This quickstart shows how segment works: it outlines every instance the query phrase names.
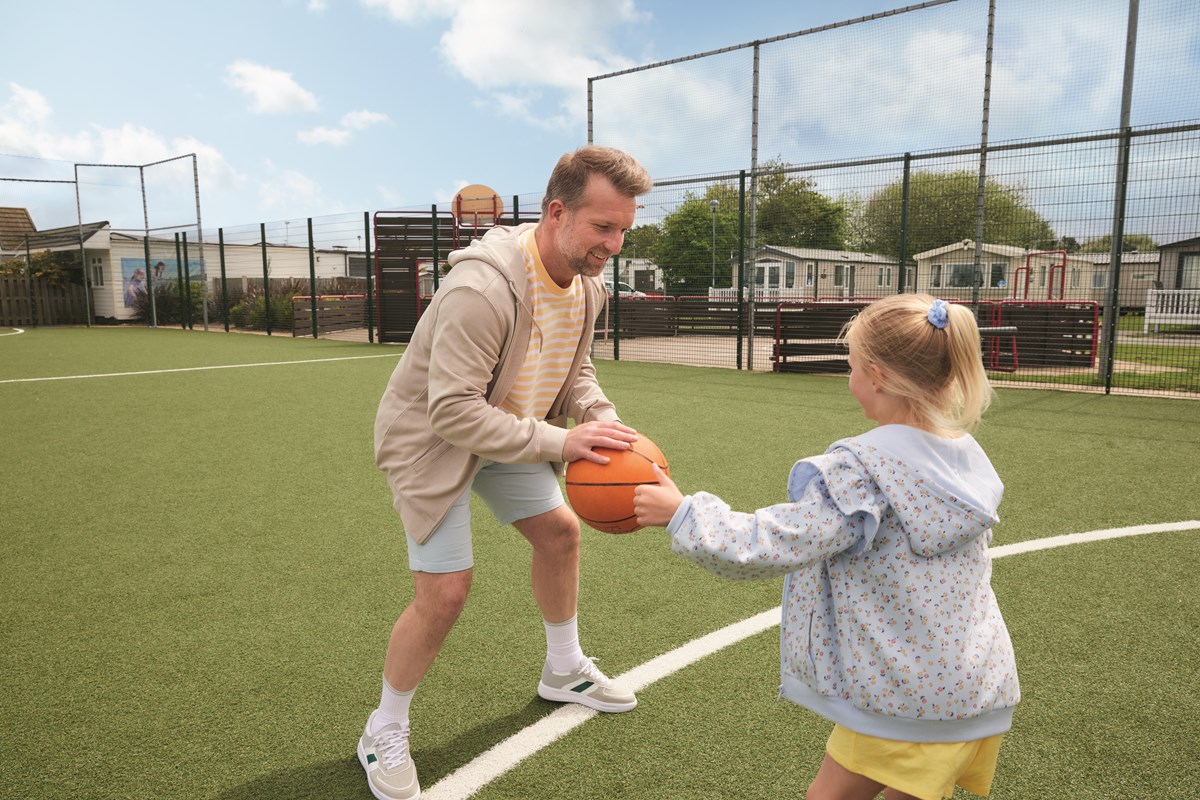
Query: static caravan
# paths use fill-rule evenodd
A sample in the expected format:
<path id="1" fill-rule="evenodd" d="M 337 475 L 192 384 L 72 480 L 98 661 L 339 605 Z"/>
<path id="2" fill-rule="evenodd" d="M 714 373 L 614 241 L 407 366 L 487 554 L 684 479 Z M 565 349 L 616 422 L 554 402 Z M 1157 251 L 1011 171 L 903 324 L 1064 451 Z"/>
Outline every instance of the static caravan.
<path id="1" fill-rule="evenodd" d="M 982 244 L 978 272 L 975 265 L 975 241 L 965 240 L 914 255 L 916 264 L 906 278 L 906 286 L 915 291 L 950 299 L 967 300 L 975 299 L 986 300 L 1018 299 L 1034 301 L 1051 300 L 1095 301 L 1103 305 L 1107 295 L 1107 268 L 1098 267 L 1093 261 L 1079 254 L 1068 254 L 1065 250 L 1035 251 L 1010 245 Z"/>
<path id="2" fill-rule="evenodd" d="M 873 253 L 806 248 L 764 246 L 759 248 L 752 264 L 748 282 L 759 299 L 806 300 L 845 300 L 878 297 L 893 292 L 897 278 L 897 261 L 893 258 Z"/>

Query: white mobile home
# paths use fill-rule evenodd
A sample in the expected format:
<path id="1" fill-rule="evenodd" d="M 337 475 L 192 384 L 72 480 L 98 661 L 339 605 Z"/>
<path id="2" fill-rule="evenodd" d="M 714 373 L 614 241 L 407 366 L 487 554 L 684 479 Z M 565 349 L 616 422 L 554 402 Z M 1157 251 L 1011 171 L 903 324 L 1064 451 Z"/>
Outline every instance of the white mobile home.
<path id="1" fill-rule="evenodd" d="M 877 296 L 893 293 L 896 283 L 896 259 L 875 253 L 807 248 L 765 246 L 758 248 L 748 279 L 758 299 L 837 300 Z M 737 263 L 733 266 L 735 284 L 737 279 Z"/>
<path id="2" fill-rule="evenodd" d="M 1032 300 L 1093 300 L 1103 304 L 1107 294 L 1107 268 L 1098 267 L 1093 261 L 1079 254 L 1068 254 L 1065 250 L 1033 251 L 1015 246 L 983 243 L 980 248 L 981 252 L 978 274 L 975 265 L 975 241 L 964 240 L 914 255 L 916 265 L 906 278 L 906 289 L 951 299 L 969 300 L 976 298 L 983 300 L 1017 299 Z"/>

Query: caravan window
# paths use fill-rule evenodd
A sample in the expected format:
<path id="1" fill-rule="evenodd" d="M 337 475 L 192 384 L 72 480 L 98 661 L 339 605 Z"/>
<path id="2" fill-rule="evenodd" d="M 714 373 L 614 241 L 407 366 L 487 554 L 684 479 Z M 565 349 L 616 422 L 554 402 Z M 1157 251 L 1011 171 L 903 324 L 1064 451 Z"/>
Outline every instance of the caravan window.
<path id="1" fill-rule="evenodd" d="M 1005 279 L 1006 275 L 1006 264 L 1002 262 L 995 262 L 991 264 L 991 269 L 989 282 L 989 286 L 994 288 L 1003 287 L 1006 285 Z"/>
<path id="2" fill-rule="evenodd" d="M 932 264 L 930 270 L 930 284 L 931 288 L 940 288 L 942 285 L 942 264 Z"/>
<path id="3" fill-rule="evenodd" d="M 806 264 L 805 275 L 805 285 L 810 287 L 813 285 L 815 277 L 815 263 L 810 262 Z"/>
<path id="4" fill-rule="evenodd" d="M 983 276 L 977 276 L 974 263 L 964 264 L 949 264 L 950 270 L 949 281 L 948 285 L 952 287 L 968 287 L 980 285 L 980 278 Z"/>
<path id="5" fill-rule="evenodd" d="M 1196 289 L 1200 288 L 1200 254 L 1189 253 L 1180 255 L 1180 280 L 1179 287 L 1183 289 Z"/>
<path id="6" fill-rule="evenodd" d="M 786 281 L 785 288 L 795 288 L 796 266 L 795 262 L 786 262 Z"/>

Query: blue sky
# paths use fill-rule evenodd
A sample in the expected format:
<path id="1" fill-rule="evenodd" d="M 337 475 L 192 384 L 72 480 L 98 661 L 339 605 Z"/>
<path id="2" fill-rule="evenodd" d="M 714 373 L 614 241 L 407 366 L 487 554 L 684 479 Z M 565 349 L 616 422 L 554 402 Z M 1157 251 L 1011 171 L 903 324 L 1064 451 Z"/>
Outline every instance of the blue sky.
<path id="1" fill-rule="evenodd" d="M 486 183 L 506 198 L 540 191 L 557 156 L 586 142 L 586 78 L 899 8 L 905 4 L 881 0 L 705 2 L 670 0 L 211 0 L 202 3 L 117 0 L 100 5 L 44 0 L 8 9 L 0 58 L 0 176 L 72 180 L 76 162 L 142 164 L 196 152 L 205 233 L 217 227 L 445 203 L 465 184 Z M 894 29 L 892 38 L 856 41 L 831 35 L 823 40 L 860 69 L 821 77 L 810 59 L 801 88 L 830 107 L 871 109 L 872 123 L 839 128 L 832 114 L 763 133 L 782 155 L 790 135 L 803 141 L 792 160 L 891 153 L 912 148 L 909 125 L 938 129 L 944 144 L 967 144 L 978 136 L 982 28 L 976 23 L 986 0 L 961 0 Z M 1007 23 L 998 29 L 998 46 L 1011 48 L 1011 65 L 992 78 L 1005 92 L 996 109 L 999 136 L 1016 137 L 1116 127 L 1126 0 L 1001 0 Z M 704 62 L 737 62 L 731 83 L 702 73 L 654 89 L 651 78 L 624 92 L 624 79 L 597 82 L 597 142 L 629 147 L 659 178 L 746 165 L 747 151 L 738 140 L 721 150 L 719 134 L 742 129 L 727 119 L 749 91 L 741 53 Z M 1138 68 L 1176 87 L 1197 82 L 1197 14 L 1190 0 L 1142 0 L 1143 26 L 1176 31 L 1166 68 L 1147 55 Z M 117 228 L 143 225 L 136 170 L 81 169 L 83 220 L 109 219 Z M 190 161 L 147 169 L 152 227 L 185 223 L 194 218 Z M 39 229 L 75 223 L 74 187 L 0 181 L 0 205 L 29 207 Z M 1168 118 L 1200 117 L 1192 94 L 1145 92 L 1142 110 L 1170 94 Z M 656 142 L 656 113 L 683 100 L 667 117 L 693 125 Z M 906 70 L 915 64 L 937 79 L 922 87 Z M 959 32 L 966 11 L 975 22 Z"/>

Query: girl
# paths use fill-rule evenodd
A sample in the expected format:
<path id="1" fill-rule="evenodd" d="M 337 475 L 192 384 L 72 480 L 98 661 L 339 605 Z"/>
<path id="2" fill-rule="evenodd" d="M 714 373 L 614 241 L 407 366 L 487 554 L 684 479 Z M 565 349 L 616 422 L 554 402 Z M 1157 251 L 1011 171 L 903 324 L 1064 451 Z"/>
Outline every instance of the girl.
<path id="1" fill-rule="evenodd" d="M 788 478 L 788 501 L 747 514 L 735 512 L 716 496 L 701 492 L 685 497 L 662 471 L 658 484 L 637 487 L 635 506 L 640 524 L 667 526 L 675 551 L 716 574 L 736 579 L 785 576 L 781 636 L 782 695 L 834 722 L 822 764 L 808 791 L 809 800 L 868 800 L 883 790 L 887 800 L 950 798 L 956 784 L 982 796 L 989 793 L 1002 734 L 1009 729 L 1019 689 L 1012 645 L 990 585 L 991 564 L 988 547 L 1004 485 L 971 433 L 991 401 L 991 390 L 981 361 L 979 332 L 970 309 L 924 295 L 903 294 L 868 305 L 844 330 L 851 368 L 849 388 L 877 429 L 833 443 L 824 454 L 796 462 Z"/>

